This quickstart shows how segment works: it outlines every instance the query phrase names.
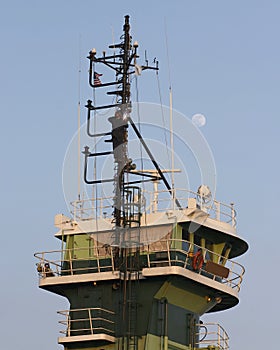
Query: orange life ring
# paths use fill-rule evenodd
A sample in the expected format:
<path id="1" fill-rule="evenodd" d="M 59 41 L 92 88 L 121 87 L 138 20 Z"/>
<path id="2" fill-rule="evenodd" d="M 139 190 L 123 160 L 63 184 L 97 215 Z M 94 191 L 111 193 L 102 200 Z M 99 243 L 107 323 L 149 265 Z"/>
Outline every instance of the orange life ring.
<path id="1" fill-rule="evenodd" d="M 201 250 L 197 252 L 196 252 L 194 256 L 193 255 L 192 266 L 194 271 L 197 271 L 201 269 L 203 265 L 204 261 L 202 252 Z"/>

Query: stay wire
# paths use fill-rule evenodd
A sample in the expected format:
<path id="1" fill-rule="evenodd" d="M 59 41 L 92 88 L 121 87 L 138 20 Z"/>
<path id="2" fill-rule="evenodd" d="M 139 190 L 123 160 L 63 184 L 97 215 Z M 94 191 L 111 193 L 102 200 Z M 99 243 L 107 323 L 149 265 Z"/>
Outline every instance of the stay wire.
<path id="1" fill-rule="evenodd" d="M 139 100 L 139 94 L 138 83 L 138 79 L 139 78 L 135 77 L 135 84 L 136 94 L 137 112 L 137 120 L 139 132 L 141 133 L 141 119 L 140 115 Z M 140 142 L 140 154 L 141 166 L 141 170 L 142 172 L 144 168 L 143 161 L 143 155 L 142 146 Z"/>
<path id="2" fill-rule="evenodd" d="M 164 117 L 164 112 L 163 108 L 162 95 L 160 86 L 159 75 L 157 71 L 156 73 L 157 81 L 159 97 L 161 110 L 161 114 L 164 131 L 164 137 L 166 149 L 169 150 L 167 138 L 167 129 Z M 169 151 L 167 151 L 168 163 L 169 168 L 171 168 L 171 163 Z"/>
<path id="3" fill-rule="evenodd" d="M 138 128 L 141 135 L 141 118 L 139 104 L 139 93 L 138 82 L 138 78 L 139 77 L 135 76 L 135 85 L 136 93 L 137 111 L 137 118 Z M 141 142 L 139 146 L 140 152 L 141 170 L 143 173 L 144 168 L 142 143 L 141 145 Z M 144 179 L 144 177 L 142 174 L 142 191 L 145 192 L 146 190 Z M 146 200 L 144 199 L 144 213 L 146 214 Z M 140 204 L 142 207 L 142 199 L 144 196 L 141 198 L 140 199 Z M 146 219 L 146 215 L 145 216 L 145 224 L 147 224 Z"/>

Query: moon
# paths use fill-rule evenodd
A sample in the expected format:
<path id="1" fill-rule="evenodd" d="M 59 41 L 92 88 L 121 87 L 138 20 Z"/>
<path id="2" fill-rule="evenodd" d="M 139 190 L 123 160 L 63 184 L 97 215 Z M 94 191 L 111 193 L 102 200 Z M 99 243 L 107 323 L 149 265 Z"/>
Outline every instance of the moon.
<path id="1" fill-rule="evenodd" d="M 199 113 L 192 115 L 192 122 L 195 126 L 199 127 L 203 127 L 206 123 L 206 119 L 204 115 Z"/>

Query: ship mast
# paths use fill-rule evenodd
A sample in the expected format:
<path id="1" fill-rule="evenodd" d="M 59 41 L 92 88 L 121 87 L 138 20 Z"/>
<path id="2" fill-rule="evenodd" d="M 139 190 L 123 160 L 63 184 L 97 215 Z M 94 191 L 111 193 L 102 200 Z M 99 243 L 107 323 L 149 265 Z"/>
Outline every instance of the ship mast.
<path id="1" fill-rule="evenodd" d="M 124 188 L 124 175 L 125 171 L 129 171 L 132 166 L 128 159 L 127 150 L 127 141 L 128 115 L 130 111 L 130 91 L 129 70 L 131 61 L 136 55 L 137 45 L 134 46 L 132 51 L 130 33 L 129 16 L 125 16 L 125 23 L 123 27 L 124 39 L 122 43 L 118 45 L 112 45 L 110 48 L 120 47 L 121 51 L 121 59 L 122 63 L 120 66 L 120 71 L 116 73 L 120 78 L 122 89 L 120 90 L 110 92 L 110 94 L 115 94 L 122 97 L 119 100 L 120 105 L 117 109 L 114 117 L 108 118 L 112 125 L 112 137 L 114 160 L 116 165 L 116 169 L 114 181 L 114 189 L 115 193 L 114 202 L 114 215 L 116 228 L 124 226 L 125 222 L 122 220 Z"/>
<path id="2" fill-rule="evenodd" d="M 158 70 L 158 62 L 156 61 L 154 66 L 149 66 L 147 60 L 145 67 L 136 65 L 138 44 L 136 41 L 132 46 L 132 39 L 130 32 L 129 16 L 126 15 L 120 44 L 109 45 L 110 49 L 119 49 L 119 53 L 107 56 L 105 52 L 98 59 L 95 48 L 89 54 L 90 65 L 89 72 L 89 84 L 93 89 L 117 85 L 117 90 L 107 91 L 107 95 L 116 95 L 116 104 L 94 106 L 91 100 L 88 100 L 88 120 L 87 131 L 89 136 L 94 137 L 110 135 L 112 138 L 104 141 L 112 143 L 112 151 L 108 151 L 91 153 L 88 146 L 84 149 L 85 158 L 84 179 L 87 184 L 95 184 L 112 181 L 114 186 L 113 212 L 115 227 L 113 231 L 113 247 L 115 268 L 120 270 L 122 293 L 120 303 L 120 329 L 121 349 L 137 349 L 138 342 L 137 337 L 137 287 L 136 283 L 139 275 L 139 252 L 140 230 L 141 212 L 141 188 L 135 185 L 147 181 L 157 181 L 163 178 L 167 182 L 137 128 L 130 116 L 131 108 L 130 77 L 138 70 L 142 71 L 147 69 Z M 155 166 L 159 170 L 156 174 L 152 174 L 136 171 L 136 167 L 128 155 L 128 122 L 130 124 L 144 147 L 148 152 Z M 114 175 L 113 179 L 87 180 L 87 165 L 89 157 L 105 156 L 113 153 L 114 161 Z M 90 127 L 92 110 L 115 108 L 114 113 L 108 120 L 111 125 L 111 131 L 103 134 L 91 134 Z M 114 82 L 102 83 L 95 69 L 97 62 L 115 71 L 116 80 Z M 130 180 L 129 173 L 134 179 Z M 135 176 L 142 177 L 135 180 Z"/>
<path id="3" fill-rule="evenodd" d="M 88 100 L 86 107 L 88 108 L 87 129 L 88 136 L 97 137 L 111 135 L 111 139 L 104 142 L 112 142 L 113 146 L 113 151 L 108 151 L 91 153 L 86 145 L 84 152 L 85 156 L 84 181 L 88 184 L 95 184 L 112 181 L 114 184 L 114 202 L 115 242 L 117 248 L 120 244 L 120 229 L 133 226 L 140 226 L 140 219 L 141 213 L 137 212 L 138 219 L 132 214 L 132 219 L 126 215 L 131 210 L 127 210 L 136 197 L 140 199 L 140 193 L 135 193 L 135 197 L 130 195 L 130 203 L 125 202 L 128 197 L 127 187 L 147 181 L 155 181 L 162 180 L 167 189 L 172 197 L 174 196 L 173 190 L 145 142 L 139 130 L 131 118 L 130 79 L 131 75 L 143 70 L 158 70 L 158 61 L 154 59 L 154 66 L 150 66 L 147 59 L 145 65 L 139 66 L 136 64 L 138 43 L 136 41 L 132 46 L 132 39 L 130 32 L 129 15 L 126 16 L 120 43 L 108 46 L 111 49 L 119 49 L 119 53 L 115 53 L 107 56 L 104 50 L 102 57 L 96 57 L 96 49 L 91 50 L 88 57 L 90 61 L 89 76 L 89 84 L 93 89 L 116 85 L 117 89 L 113 91 L 107 91 L 107 95 L 116 95 L 116 103 L 107 105 L 97 106 L 92 105 L 92 101 Z M 128 156 L 127 148 L 128 132 L 127 130 L 129 123 L 135 133 L 157 171 L 157 176 L 135 170 L 135 166 L 132 161 Z M 111 179 L 89 180 L 87 176 L 88 157 L 105 156 L 113 153 L 114 158 L 115 168 L 114 178 Z M 111 132 L 100 134 L 92 134 L 90 130 L 91 112 L 102 109 L 108 109 L 115 108 L 114 116 L 109 118 L 112 127 Z M 99 80 L 99 74 L 95 70 L 95 64 L 102 64 L 115 71 L 116 81 L 103 83 Z M 132 181 L 127 177 L 127 181 L 125 175 L 132 174 L 133 169 L 133 175 L 139 175 L 142 179 Z M 174 198 L 175 205 L 181 210 L 181 206 L 178 200 Z"/>

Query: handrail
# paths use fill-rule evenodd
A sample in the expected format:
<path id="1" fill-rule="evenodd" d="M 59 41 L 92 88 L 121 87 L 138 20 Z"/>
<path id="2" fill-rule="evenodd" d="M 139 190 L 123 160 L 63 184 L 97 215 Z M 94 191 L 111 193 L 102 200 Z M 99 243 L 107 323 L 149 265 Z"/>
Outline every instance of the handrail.
<path id="1" fill-rule="evenodd" d="M 186 269 L 193 270 L 192 265 L 192 261 L 193 253 L 201 249 L 203 252 L 204 261 L 210 260 L 208 257 L 212 255 L 213 259 L 219 264 L 229 269 L 229 276 L 226 278 L 220 278 L 219 276 L 212 274 L 205 270 L 205 265 L 195 273 L 197 273 L 229 286 L 232 288 L 237 288 L 238 292 L 240 290 L 240 286 L 243 280 L 243 276 L 245 272 L 245 268 L 240 264 L 236 262 L 229 259 L 225 259 L 225 257 L 210 250 L 201 246 L 195 244 L 186 240 L 171 238 L 172 239 L 158 241 L 162 243 L 166 242 L 166 249 L 161 249 L 150 251 L 148 247 L 148 267 L 154 267 L 163 265 L 165 263 L 169 266 L 181 266 Z M 156 260 L 155 256 L 152 261 L 150 254 L 158 252 L 164 252 L 165 250 L 167 253 L 167 258 L 165 259 Z M 182 248 L 175 248 L 176 243 L 182 243 Z M 183 245 L 187 245 L 189 249 L 183 249 Z M 173 253 L 173 257 L 171 258 L 172 253 Z M 145 243 L 142 244 L 145 246 Z"/>
<path id="2" fill-rule="evenodd" d="M 204 262 L 209 260 L 226 267 L 229 271 L 228 277 L 222 277 L 208 272 L 205 268 L 205 263 L 198 271 L 194 271 L 196 273 L 228 286 L 239 291 L 245 271 L 244 267 L 240 264 L 210 250 L 186 240 L 172 238 L 161 240 L 153 243 L 149 242 L 143 243 L 140 248 L 142 262 L 141 263 L 142 268 L 151 268 L 161 266 L 179 266 L 185 269 L 193 271 L 192 262 L 194 253 L 200 249 L 203 251 Z M 113 249 L 112 245 L 103 249 L 103 255 L 100 251 L 102 247 L 93 248 L 90 256 L 88 247 L 83 248 L 67 249 L 36 253 L 33 255 L 40 261 L 37 264 L 37 269 L 41 278 L 92 273 L 97 273 L 109 271 L 115 272 Z M 159 258 L 156 253 L 162 253 Z M 79 254 L 79 258 L 74 254 Z M 48 263 L 48 268 L 45 267 Z"/>
<path id="3" fill-rule="evenodd" d="M 90 334 L 90 335 L 104 333 L 110 335 L 114 334 L 115 317 L 115 313 L 110 310 L 102 308 L 83 308 L 79 309 L 73 309 L 67 310 L 57 311 L 58 314 L 64 317 L 64 319 L 57 322 L 67 328 L 59 331 L 60 333 L 65 335 L 65 337 Z"/>
<path id="4" fill-rule="evenodd" d="M 227 333 L 223 327 L 220 324 L 216 323 L 205 323 L 201 324 L 196 324 L 197 329 L 198 327 L 198 331 L 195 336 L 199 339 L 195 346 L 198 347 L 201 345 L 203 347 L 207 347 L 214 346 L 214 347 L 219 349 L 220 350 L 228 350 L 229 348 L 229 337 Z"/>
<path id="5" fill-rule="evenodd" d="M 197 207 L 207 212 L 211 218 L 224 222 L 229 223 L 234 227 L 236 227 L 236 212 L 233 203 L 229 205 L 213 199 L 209 204 L 203 196 L 198 196 L 197 192 L 185 189 L 178 188 L 174 190 L 177 200 L 181 203 L 182 208 L 188 208 L 188 199 L 192 197 L 194 199 L 199 198 L 200 203 L 197 203 Z M 74 220 L 88 220 L 104 217 L 110 217 L 106 211 L 113 209 L 113 196 L 103 197 L 94 199 L 93 198 L 76 200 L 71 202 L 73 217 L 74 215 Z M 147 214 L 169 210 L 173 208 L 173 204 L 168 190 L 151 191 L 147 190 L 143 190 L 142 199 L 143 212 Z"/>

